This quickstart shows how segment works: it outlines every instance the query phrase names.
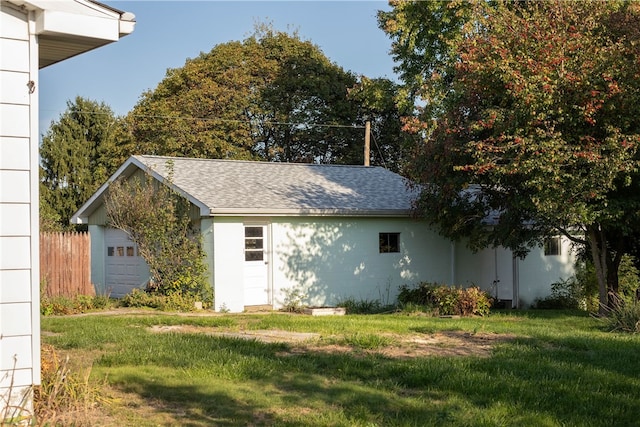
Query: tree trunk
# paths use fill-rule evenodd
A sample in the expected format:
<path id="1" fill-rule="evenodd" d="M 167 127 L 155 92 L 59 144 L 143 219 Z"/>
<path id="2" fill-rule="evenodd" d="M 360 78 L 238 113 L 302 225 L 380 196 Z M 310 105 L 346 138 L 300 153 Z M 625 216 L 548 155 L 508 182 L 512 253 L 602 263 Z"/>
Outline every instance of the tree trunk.
<path id="1" fill-rule="evenodd" d="M 615 257 L 610 249 L 607 240 L 606 232 L 602 226 L 598 223 L 587 226 L 587 232 L 591 250 L 592 258 L 595 268 L 599 289 L 599 315 L 603 316 L 608 314 L 609 311 L 617 306 L 619 302 L 618 294 L 619 284 L 618 269 L 622 258 L 623 252 L 621 249 L 615 250 Z"/>
<path id="2" fill-rule="evenodd" d="M 607 281 L 608 276 L 607 269 L 607 250 L 604 233 L 599 224 L 592 224 L 587 227 L 587 232 L 591 250 L 592 258 L 594 264 L 599 290 L 599 315 L 604 316 L 608 312 Z"/>

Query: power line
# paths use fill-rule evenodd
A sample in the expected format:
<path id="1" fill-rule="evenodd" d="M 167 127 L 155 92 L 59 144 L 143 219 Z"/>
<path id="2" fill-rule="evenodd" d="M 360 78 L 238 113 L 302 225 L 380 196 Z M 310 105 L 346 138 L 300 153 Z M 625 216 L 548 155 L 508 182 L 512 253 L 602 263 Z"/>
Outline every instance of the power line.
<path id="1" fill-rule="evenodd" d="M 226 118 L 212 117 L 191 117 L 179 116 L 157 115 L 131 114 L 132 117 L 139 118 L 147 118 L 169 120 L 167 119 L 176 120 L 207 121 L 218 122 L 238 123 L 251 125 L 262 124 L 278 126 L 301 126 L 314 127 L 337 128 L 363 129 L 366 127 L 362 125 L 349 125 L 331 124 L 309 123 L 282 122 L 274 121 L 268 121 L 260 122 L 256 120 L 224 119 Z M 87 111 L 71 111 L 76 114 L 103 115 L 110 115 L 106 112 Z"/>
<path id="2" fill-rule="evenodd" d="M 373 139 L 375 144 L 384 168 L 387 169 L 388 169 L 385 161 L 384 156 L 379 146 L 376 137 L 375 139 L 375 135 L 372 134 Z"/>

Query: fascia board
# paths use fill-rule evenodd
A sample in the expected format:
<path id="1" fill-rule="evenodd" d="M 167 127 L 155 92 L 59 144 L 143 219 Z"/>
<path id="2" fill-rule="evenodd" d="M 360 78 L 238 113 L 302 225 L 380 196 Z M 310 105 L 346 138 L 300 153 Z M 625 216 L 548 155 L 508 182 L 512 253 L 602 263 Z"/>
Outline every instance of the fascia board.
<path id="1" fill-rule="evenodd" d="M 129 158 L 119 169 L 100 187 L 96 191 L 87 202 L 84 203 L 72 216 L 70 220 L 71 224 L 83 224 L 88 222 L 88 218 L 102 202 L 103 195 L 111 183 L 122 176 L 128 177 L 132 174 L 136 167 L 144 169 L 147 166 L 143 165 L 134 158 Z"/>
<path id="2" fill-rule="evenodd" d="M 108 41 L 117 41 L 120 37 L 125 36 L 133 32 L 135 27 L 135 15 L 129 12 L 122 11 L 96 1 L 82 0 L 63 1 L 55 0 L 8 0 L 9 2 L 26 9 L 36 11 L 36 35 L 62 35 L 83 37 Z"/>
<path id="3" fill-rule="evenodd" d="M 41 35 L 50 35 L 73 36 L 109 41 L 118 41 L 120 36 L 120 22 L 118 18 L 106 18 L 94 16 L 90 16 L 52 10 L 43 10 L 36 13 L 36 34 Z"/>
<path id="4" fill-rule="evenodd" d="M 118 19 L 122 14 L 127 13 L 120 10 L 96 1 L 88 0 L 6 0 L 11 3 L 23 7 L 28 10 L 45 10 L 66 12 L 78 15 L 90 16 L 109 17 L 113 19 Z"/>

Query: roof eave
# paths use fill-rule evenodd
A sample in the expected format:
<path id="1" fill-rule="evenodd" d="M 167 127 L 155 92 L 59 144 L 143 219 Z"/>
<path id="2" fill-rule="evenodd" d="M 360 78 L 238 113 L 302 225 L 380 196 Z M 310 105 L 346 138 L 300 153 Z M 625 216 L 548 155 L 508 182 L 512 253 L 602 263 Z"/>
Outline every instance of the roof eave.
<path id="1" fill-rule="evenodd" d="M 134 14 L 116 9 L 92 0 L 75 0 L 71 2 L 58 2 L 43 0 L 8 0 L 13 4 L 35 13 L 35 21 L 34 32 L 38 37 L 40 48 L 39 69 L 43 68 L 116 41 L 134 31 L 136 21 Z"/>
<path id="2" fill-rule="evenodd" d="M 104 203 L 104 196 L 110 184 L 121 177 L 126 178 L 130 176 L 138 169 L 143 170 L 161 183 L 168 184 L 162 176 L 136 158 L 132 156 L 93 194 L 91 198 L 76 211 L 70 219 L 70 223 L 75 224 L 84 224 L 88 223 L 88 219 L 95 210 Z M 170 188 L 178 193 L 200 209 L 200 214 L 202 217 L 209 216 L 210 210 L 208 206 L 183 191 L 171 183 Z"/>
<path id="3" fill-rule="evenodd" d="M 405 218 L 411 216 L 411 210 L 388 209 L 366 210 L 340 209 L 276 209 L 234 208 L 212 208 L 210 212 L 210 216 L 275 216 L 320 217 L 392 217 Z"/>

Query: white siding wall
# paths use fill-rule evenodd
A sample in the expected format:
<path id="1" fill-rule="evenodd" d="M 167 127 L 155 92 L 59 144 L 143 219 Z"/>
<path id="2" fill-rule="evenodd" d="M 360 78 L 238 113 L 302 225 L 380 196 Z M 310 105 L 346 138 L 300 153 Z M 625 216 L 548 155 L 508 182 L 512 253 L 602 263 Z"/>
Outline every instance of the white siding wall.
<path id="1" fill-rule="evenodd" d="M 106 285 L 105 266 L 106 255 L 105 226 L 101 225 L 94 225 L 90 224 L 88 228 L 90 235 L 91 251 L 90 249 L 91 261 L 91 281 L 93 284 L 98 295 L 105 295 L 109 293 Z"/>
<path id="2" fill-rule="evenodd" d="M 456 266 L 455 283 L 451 284 L 466 287 L 474 285 L 487 292 L 493 297 L 497 297 L 502 300 L 513 300 L 513 257 L 511 251 L 501 247 L 497 248 L 488 248 L 478 252 L 474 253 L 467 248 L 461 242 L 456 245 Z"/>
<path id="3" fill-rule="evenodd" d="M 0 393 L 5 403 L 9 384 L 13 381 L 12 399 L 20 398 L 19 393 L 40 382 L 38 234 L 38 165 L 37 92 L 31 94 L 28 87 L 29 80 L 37 83 L 38 52 L 35 37 L 30 32 L 30 26 L 33 22 L 33 15 L 11 7 L 3 2 L 0 11 L 0 342 Z"/>
<path id="4" fill-rule="evenodd" d="M 202 243 L 205 254 L 205 262 L 207 266 L 207 273 L 210 286 L 213 288 L 214 278 L 213 274 L 214 270 L 214 235 L 213 218 L 204 218 L 200 220 L 200 229 L 202 237 Z"/>
<path id="5" fill-rule="evenodd" d="M 573 252 L 571 243 L 566 237 L 561 238 L 562 245 L 561 254 L 554 256 L 544 255 L 544 248 L 534 248 L 524 260 L 518 260 L 519 280 L 519 299 L 523 308 L 527 307 L 534 303 L 536 299 L 546 297 L 551 294 L 551 284 L 557 282 L 561 279 L 566 279 L 575 275 L 575 253 Z"/>
<path id="6" fill-rule="evenodd" d="M 244 226 L 241 218 L 214 218 L 213 225 L 213 241 L 215 307 L 217 311 L 224 307 L 232 312 L 242 312 L 244 308 L 244 292 L 243 273 L 244 251 Z"/>
<path id="7" fill-rule="evenodd" d="M 514 272 L 514 261 L 511 251 L 503 248 L 493 249 L 486 249 L 477 253 L 473 253 L 462 243 L 456 243 L 456 284 L 464 286 L 476 285 L 495 296 L 496 288 L 491 286 L 496 277 L 499 281 L 497 285 L 497 294 L 499 299 L 513 300 L 514 306 L 526 308 L 532 305 L 537 298 L 541 298 L 551 295 L 551 284 L 560 280 L 569 278 L 575 275 L 575 255 L 572 251 L 571 244 L 568 239 L 562 237 L 562 245 L 561 256 L 545 256 L 543 248 L 537 247 L 533 248 L 525 259 L 516 259 L 516 271 Z M 514 274 L 516 278 L 516 295 L 514 295 Z"/>
<path id="8" fill-rule="evenodd" d="M 309 296 L 307 303 L 311 305 L 332 305 L 347 297 L 394 302 L 399 285 L 412 284 L 422 281 L 446 281 L 450 276 L 451 269 L 450 246 L 449 242 L 428 229 L 425 224 L 408 219 L 272 218 L 270 225 L 270 286 L 274 308 L 280 308 L 284 302 L 288 289 L 297 288 Z M 232 311 L 244 310 L 243 279 L 243 260 L 244 222 L 254 223 L 261 219 L 214 218 L 214 263 L 216 310 L 223 306 Z M 380 232 L 400 232 L 401 253 L 379 253 L 379 236 Z"/>

